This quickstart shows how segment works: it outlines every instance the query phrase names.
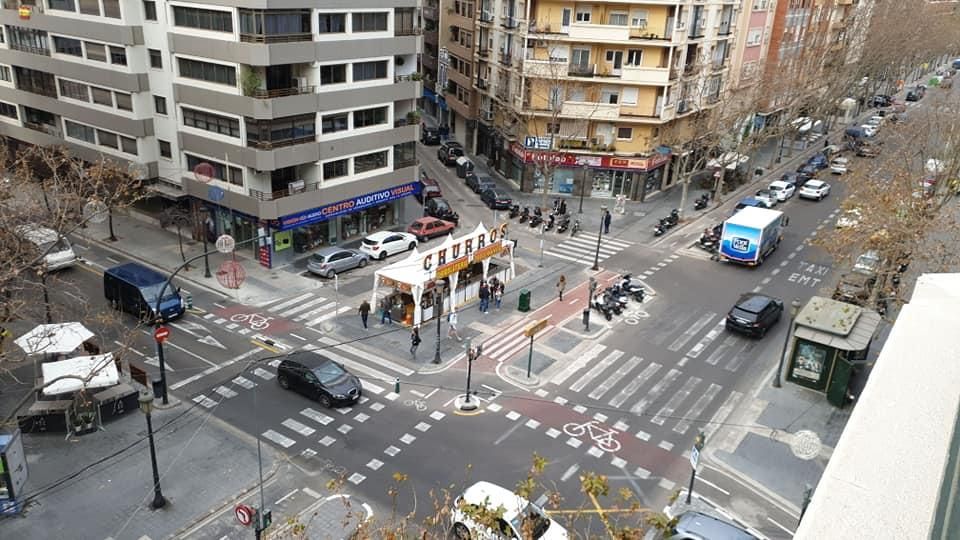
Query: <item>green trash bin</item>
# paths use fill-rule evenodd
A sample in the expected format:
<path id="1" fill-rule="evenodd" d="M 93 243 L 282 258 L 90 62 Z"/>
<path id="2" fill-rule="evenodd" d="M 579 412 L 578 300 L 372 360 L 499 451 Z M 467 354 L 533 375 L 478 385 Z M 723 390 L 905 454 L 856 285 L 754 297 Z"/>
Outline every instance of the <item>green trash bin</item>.
<path id="1" fill-rule="evenodd" d="M 530 304 L 531 292 L 526 289 L 521 289 L 519 295 L 519 300 L 518 307 L 519 311 L 524 312 L 528 312 L 530 309 Z"/>

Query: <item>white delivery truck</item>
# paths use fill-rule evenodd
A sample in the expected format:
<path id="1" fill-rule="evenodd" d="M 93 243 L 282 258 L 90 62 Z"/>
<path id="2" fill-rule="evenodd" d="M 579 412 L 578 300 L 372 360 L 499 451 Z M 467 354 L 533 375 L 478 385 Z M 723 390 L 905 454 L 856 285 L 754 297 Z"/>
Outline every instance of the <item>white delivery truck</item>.
<path id="1" fill-rule="evenodd" d="M 777 248 L 782 238 L 783 227 L 787 225 L 789 219 L 780 211 L 755 207 L 745 207 L 736 213 L 724 222 L 720 241 L 719 254 L 723 259 L 752 266 L 761 264 L 765 258 Z"/>

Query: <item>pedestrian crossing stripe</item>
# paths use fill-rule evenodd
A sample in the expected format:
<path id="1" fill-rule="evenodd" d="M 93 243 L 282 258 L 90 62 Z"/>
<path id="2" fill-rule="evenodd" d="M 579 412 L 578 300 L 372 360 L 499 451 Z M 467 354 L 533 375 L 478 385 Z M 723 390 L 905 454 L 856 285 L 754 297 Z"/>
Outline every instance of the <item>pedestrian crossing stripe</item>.
<path id="1" fill-rule="evenodd" d="M 314 293 L 306 293 L 301 295 L 283 302 L 279 304 L 274 305 L 268 308 L 268 311 L 275 313 L 295 304 L 297 304 L 311 297 Z"/>

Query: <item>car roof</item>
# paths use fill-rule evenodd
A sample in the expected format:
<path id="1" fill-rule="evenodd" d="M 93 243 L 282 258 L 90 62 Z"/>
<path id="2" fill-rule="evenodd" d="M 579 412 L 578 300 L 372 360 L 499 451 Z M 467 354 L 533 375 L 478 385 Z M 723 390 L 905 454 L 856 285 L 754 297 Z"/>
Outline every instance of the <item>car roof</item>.
<path id="1" fill-rule="evenodd" d="M 331 359 L 318 353 L 310 351 L 297 351 L 287 355 L 282 361 L 292 361 L 303 365 L 312 369 L 330 363 L 335 362 Z"/>
<path id="2" fill-rule="evenodd" d="M 694 511 L 687 511 L 680 515 L 674 529 L 679 533 L 693 534 L 701 538 L 712 540 L 756 540 L 755 536 L 735 525 L 706 514 Z"/>
<path id="3" fill-rule="evenodd" d="M 462 147 L 462 144 L 454 140 L 450 140 L 452 141 L 446 141 L 444 144 L 449 147 Z"/>
<path id="4" fill-rule="evenodd" d="M 522 497 L 507 489 L 495 484 L 480 480 L 465 490 L 462 496 L 462 500 L 469 504 L 484 506 L 491 509 L 504 508 L 504 519 L 508 521 L 527 506 L 528 502 Z"/>
<path id="5" fill-rule="evenodd" d="M 422 217 L 417 219 L 412 222 L 415 223 L 429 223 L 439 221 L 444 221 L 440 219 L 435 217 L 429 216 L 425 216 L 427 217 Z"/>
<path id="6" fill-rule="evenodd" d="M 755 293 L 748 293 L 741 296 L 737 302 L 735 307 L 754 313 L 758 312 L 764 308 L 770 303 L 777 300 L 772 297 Z"/>
<path id="7" fill-rule="evenodd" d="M 337 253 L 345 251 L 353 253 L 355 251 L 348 248 L 332 246 L 328 246 L 320 249 L 314 252 L 314 255 L 318 255 L 323 257 L 331 255 Z"/>
<path id="8" fill-rule="evenodd" d="M 365 238 L 374 241 L 381 241 L 387 237 L 399 234 L 402 235 L 402 232 L 394 231 L 377 231 L 366 236 Z"/>
<path id="9" fill-rule="evenodd" d="M 784 181 L 780 180 L 777 180 L 770 183 L 769 186 L 771 188 L 781 189 L 785 189 L 789 188 L 792 184 L 790 184 Z"/>
<path id="10" fill-rule="evenodd" d="M 814 187 L 818 187 L 826 185 L 826 182 L 824 182 L 820 180 L 815 179 L 811 179 L 806 182 L 805 185 L 808 186 Z"/>

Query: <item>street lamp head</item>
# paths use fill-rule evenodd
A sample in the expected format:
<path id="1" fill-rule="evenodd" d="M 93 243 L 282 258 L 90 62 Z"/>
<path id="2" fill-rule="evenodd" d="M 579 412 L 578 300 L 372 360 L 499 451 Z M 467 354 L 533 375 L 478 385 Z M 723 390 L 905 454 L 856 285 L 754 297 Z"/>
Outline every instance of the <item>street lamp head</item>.
<path id="1" fill-rule="evenodd" d="M 791 303 L 791 313 L 792 317 L 796 317 L 802 305 L 799 299 L 794 299 Z"/>
<path id="2" fill-rule="evenodd" d="M 148 391 L 141 391 L 138 398 L 139 405 L 140 409 L 143 413 L 148 415 L 151 414 L 154 401 L 154 397 L 152 393 Z"/>

